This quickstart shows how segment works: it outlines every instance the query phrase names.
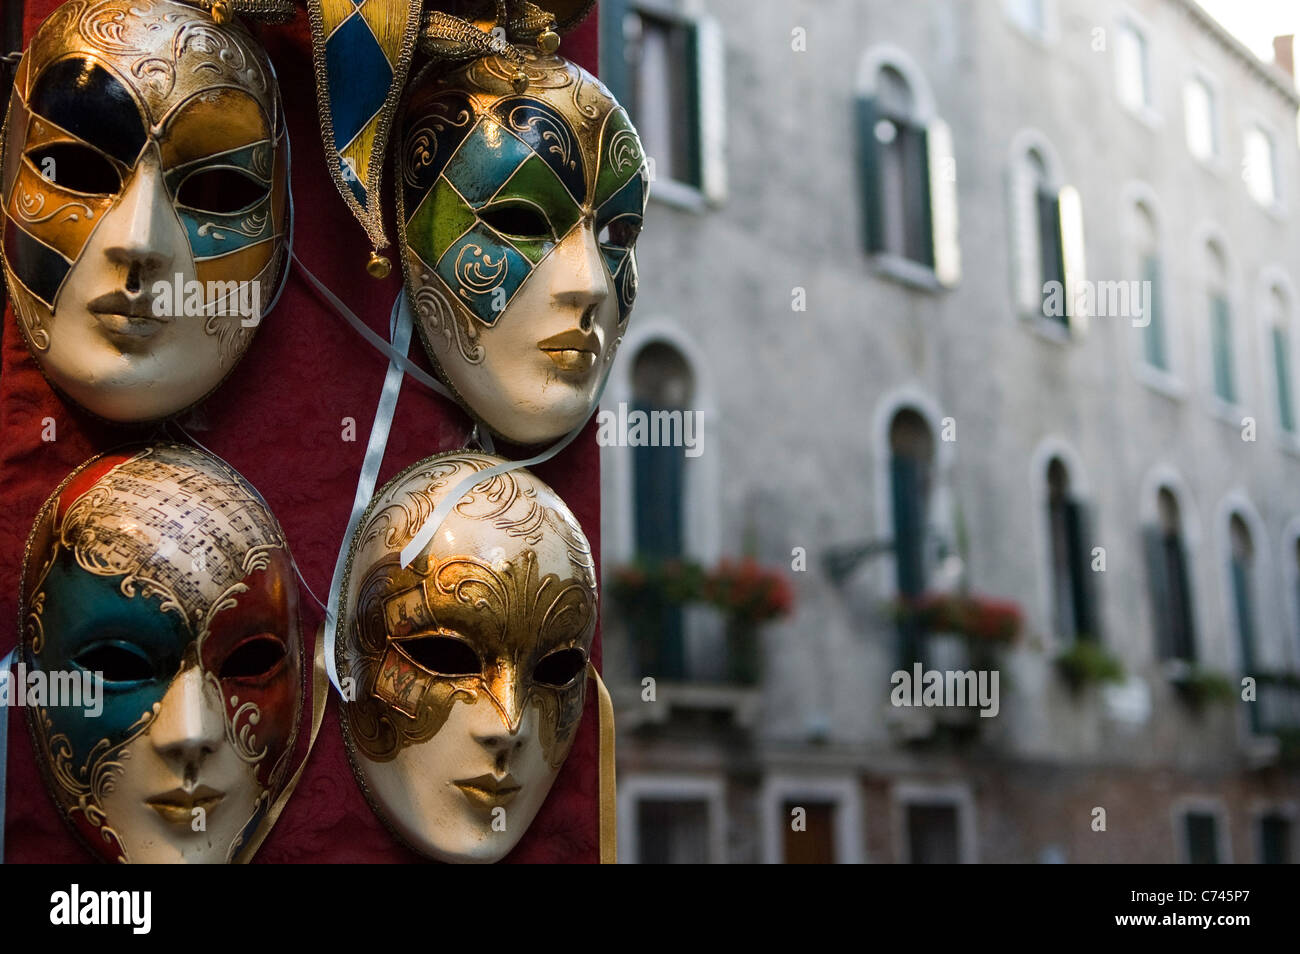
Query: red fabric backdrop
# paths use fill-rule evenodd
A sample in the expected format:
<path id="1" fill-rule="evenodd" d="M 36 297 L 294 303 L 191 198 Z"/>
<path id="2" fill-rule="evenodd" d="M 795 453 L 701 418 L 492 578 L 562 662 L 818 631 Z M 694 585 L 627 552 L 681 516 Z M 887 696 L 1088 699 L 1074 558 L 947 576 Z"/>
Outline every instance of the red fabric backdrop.
<path id="1" fill-rule="evenodd" d="M 302 572 L 318 597 L 325 599 L 350 510 L 387 362 L 328 308 L 294 269 L 279 304 L 266 318 L 244 360 L 213 397 L 184 421 L 189 432 L 242 473 L 265 497 L 285 530 Z M 158 432 L 116 428 L 83 414 L 54 394 L 22 344 L 10 307 L 4 315 L 2 369 L 0 377 L 0 655 L 16 645 L 18 582 L 25 541 L 40 505 L 70 471 L 96 453 Z M 304 11 L 293 24 L 258 30 L 278 72 L 293 149 L 292 187 L 296 205 L 296 252 L 314 273 L 373 328 L 386 337 L 390 308 L 400 288 L 400 268 L 387 281 L 374 281 L 363 270 L 370 246 L 328 177 L 318 123 L 309 32 Z M 298 789 L 255 860 L 259 862 L 408 862 L 420 859 L 397 843 L 370 810 L 355 781 L 342 744 L 335 696 L 331 694 L 322 730 Z M 598 859 L 597 716 L 592 688 L 572 753 L 535 822 L 507 862 L 594 862 Z M 6 830 L 6 862 L 83 862 L 91 859 L 59 817 L 38 773 L 22 709 L 10 708 Z M 471 427 L 464 413 L 409 378 L 404 383 L 379 484 L 415 460 L 462 445 Z M 599 466 L 594 423 L 563 454 L 535 471 L 558 491 L 581 521 L 599 560 Z M 564 54 L 595 71 L 595 15 L 563 42 Z M 27 0 L 24 34 L 28 38 L 59 0 Z M 302 595 L 304 632 L 312 646 L 323 613 L 307 594 Z M 343 441 L 344 418 L 355 419 L 356 441 Z M 42 440 L 46 417 L 55 421 L 56 440 Z M 411 351 L 422 364 L 425 359 L 416 340 Z M 593 655 L 600 665 L 599 633 Z M 388 235 L 394 236 L 390 201 Z"/>

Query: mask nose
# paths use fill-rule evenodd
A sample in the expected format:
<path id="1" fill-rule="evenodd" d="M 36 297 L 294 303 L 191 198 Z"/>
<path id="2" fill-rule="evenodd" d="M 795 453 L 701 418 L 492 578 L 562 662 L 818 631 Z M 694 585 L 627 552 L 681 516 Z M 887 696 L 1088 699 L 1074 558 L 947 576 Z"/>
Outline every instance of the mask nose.
<path id="1" fill-rule="evenodd" d="M 225 739 L 225 715 L 221 697 L 217 688 L 204 680 L 202 672 L 196 665 L 185 667 L 173 681 L 161 702 L 159 712 L 149 730 L 150 739 L 155 750 L 188 784 L 196 784 L 199 770 L 206 758 L 217 750 Z"/>
<path id="2" fill-rule="evenodd" d="M 142 157 L 117 204 L 100 227 L 108 231 L 105 252 L 110 261 L 127 272 L 126 291 L 132 294 L 139 292 L 154 278 L 166 272 L 173 262 L 178 241 L 183 237 L 177 235 L 178 226 L 171 199 L 167 191 L 155 148 L 149 148 Z"/>
<path id="3" fill-rule="evenodd" d="M 560 259 L 556 273 L 560 277 L 554 292 L 556 304 L 582 308 L 583 330 L 590 330 L 594 320 L 594 311 L 612 295 L 612 285 L 596 240 L 593 223 L 585 222 L 560 243 L 552 254 Z"/>
<path id="4" fill-rule="evenodd" d="M 524 712 L 525 700 L 523 688 L 520 684 L 516 667 L 511 663 L 501 663 L 488 673 L 487 696 L 491 703 L 488 716 L 484 717 L 474 733 L 476 740 L 491 751 L 496 752 L 521 746 L 525 740 L 521 727 Z"/>

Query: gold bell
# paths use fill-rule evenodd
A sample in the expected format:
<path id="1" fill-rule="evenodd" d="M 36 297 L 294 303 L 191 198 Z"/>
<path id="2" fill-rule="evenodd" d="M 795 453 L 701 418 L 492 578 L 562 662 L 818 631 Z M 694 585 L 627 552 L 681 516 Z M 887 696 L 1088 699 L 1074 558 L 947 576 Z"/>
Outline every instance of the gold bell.
<path id="1" fill-rule="evenodd" d="M 545 55 L 552 55 L 558 50 L 560 43 L 560 36 L 553 30 L 548 28 L 538 35 L 537 40 L 537 46 Z"/>
<path id="2" fill-rule="evenodd" d="M 391 262 L 387 257 L 380 255 L 378 251 L 372 251 L 367 262 L 366 269 L 369 275 L 374 278 L 381 280 L 389 276 L 391 269 Z"/>
<path id="3" fill-rule="evenodd" d="M 521 69 L 515 72 L 511 79 L 512 85 L 516 93 L 521 94 L 527 90 L 529 85 L 529 79 L 524 71 Z"/>
<path id="4" fill-rule="evenodd" d="M 230 0 L 213 0 L 210 11 L 214 21 L 218 24 L 226 24 L 230 22 L 232 18 L 232 13 Z"/>

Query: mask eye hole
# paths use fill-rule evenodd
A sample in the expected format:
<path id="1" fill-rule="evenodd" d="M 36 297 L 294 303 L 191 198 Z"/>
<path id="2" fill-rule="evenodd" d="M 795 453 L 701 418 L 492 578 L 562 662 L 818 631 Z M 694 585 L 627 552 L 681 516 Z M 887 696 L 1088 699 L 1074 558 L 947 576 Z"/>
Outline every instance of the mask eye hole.
<path id="1" fill-rule="evenodd" d="M 106 157 L 91 147 L 77 143 L 66 142 L 52 144 L 34 149 L 27 153 L 27 157 L 43 177 L 64 189 L 90 195 L 113 195 L 121 189 L 121 179 L 116 168 Z"/>
<path id="2" fill-rule="evenodd" d="M 263 679 L 269 677 L 283 662 L 287 655 L 287 650 L 283 642 L 273 634 L 266 633 L 257 635 L 245 640 L 232 650 L 220 667 L 219 679 Z"/>
<path id="3" fill-rule="evenodd" d="M 102 674 L 105 683 L 123 685 L 136 684 L 153 680 L 156 676 L 154 664 L 138 646 L 121 641 L 113 640 L 99 643 L 89 647 L 75 657 L 74 663 L 87 672 Z"/>
<path id="4" fill-rule="evenodd" d="M 534 206 L 520 202 L 511 202 L 496 205 L 480 211 L 479 216 L 481 220 L 502 235 L 533 240 L 554 238 L 553 231 L 545 215 Z"/>
<path id="5" fill-rule="evenodd" d="M 177 191 L 176 202 L 188 208 L 216 214 L 235 214 L 248 210 L 266 198 L 270 191 L 268 187 L 242 172 L 229 168 L 198 169 L 185 179 Z"/>
<path id="6" fill-rule="evenodd" d="M 443 676 L 460 676 L 479 675 L 482 671 L 482 665 L 476 652 L 462 640 L 446 636 L 426 636 L 400 641 L 401 648 L 419 665 Z"/>
<path id="7" fill-rule="evenodd" d="M 612 220 L 601 228 L 598 237 L 598 242 L 602 245 L 621 248 L 629 248 L 634 245 L 640 233 L 641 227 L 639 223 L 627 217 Z"/>
<path id="8" fill-rule="evenodd" d="M 540 661 L 534 671 L 534 678 L 537 682 L 556 687 L 566 687 L 582 673 L 586 665 L 586 655 L 579 649 L 564 649 L 549 654 Z"/>

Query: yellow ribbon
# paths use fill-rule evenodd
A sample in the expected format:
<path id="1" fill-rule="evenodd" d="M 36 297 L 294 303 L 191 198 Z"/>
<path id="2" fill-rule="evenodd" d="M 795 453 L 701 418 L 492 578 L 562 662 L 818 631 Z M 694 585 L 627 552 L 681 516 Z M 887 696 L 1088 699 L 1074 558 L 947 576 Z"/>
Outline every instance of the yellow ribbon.
<path id="1" fill-rule="evenodd" d="M 328 679 L 325 666 L 323 628 L 323 623 L 317 634 L 313 672 L 312 695 L 312 726 L 307 748 L 299 765 L 250 841 L 240 852 L 239 863 L 249 863 L 277 821 L 300 780 L 318 736 L 328 698 Z"/>
<path id="2" fill-rule="evenodd" d="M 599 787 L 599 846 L 600 864 L 617 864 L 617 819 L 614 710 L 611 697 L 595 666 L 588 661 L 588 673 L 595 683 L 597 691 L 599 747 L 598 763 Z"/>

